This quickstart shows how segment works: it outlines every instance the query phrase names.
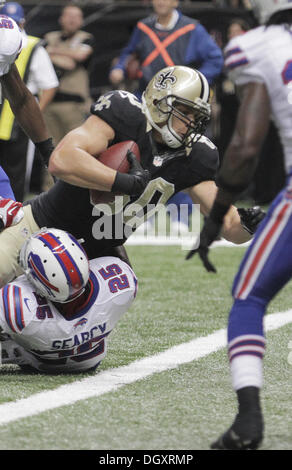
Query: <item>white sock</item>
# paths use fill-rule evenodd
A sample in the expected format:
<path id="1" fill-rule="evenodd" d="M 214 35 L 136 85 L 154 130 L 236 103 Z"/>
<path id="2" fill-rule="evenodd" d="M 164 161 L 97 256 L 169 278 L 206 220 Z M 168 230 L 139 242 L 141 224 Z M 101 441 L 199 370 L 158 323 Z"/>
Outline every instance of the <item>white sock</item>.
<path id="1" fill-rule="evenodd" d="M 262 359 L 256 356 L 250 355 L 242 355 L 233 358 L 230 365 L 231 376 L 232 378 L 232 383 L 234 390 L 238 390 L 244 387 L 253 386 L 261 388 L 263 383 Z"/>

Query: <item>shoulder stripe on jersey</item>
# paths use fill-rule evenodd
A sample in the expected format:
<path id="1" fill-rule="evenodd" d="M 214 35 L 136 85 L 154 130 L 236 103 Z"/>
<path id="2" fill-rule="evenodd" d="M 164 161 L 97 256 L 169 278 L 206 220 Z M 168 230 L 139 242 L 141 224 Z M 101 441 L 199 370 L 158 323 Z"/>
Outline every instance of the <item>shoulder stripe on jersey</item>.
<path id="1" fill-rule="evenodd" d="M 13 295 L 14 307 L 16 324 L 19 330 L 21 331 L 25 326 L 24 318 L 23 313 L 22 300 L 21 291 L 19 287 L 15 286 L 13 286 Z"/>
<path id="2" fill-rule="evenodd" d="M 232 55 L 236 54 L 241 53 L 243 52 L 241 48 L 239 47 L 234 47 L 234 48 L 227 50 L 224 54 L 224 58 L 226 59 Z"/>
<path id="3" fill-rule="evenodd" d="M 9 292 L 11 287 L 10 285 L 6 285 L 2 290 L 2 295 L 4 308 L 5 314 L 5 319 L 9 327 L 12 331 L 16 333 L 17 332 L 13 324 L 11 314 L 9 300 Z"/>
<path id="4" fill-rule="evenodd" d="M 249 63 L 248 59 L 244 57 L 239 60 L 232 62 L 228 63 L 225 64 L 227 69 L 233 69 L 239 66 L 241 66 Z"/>

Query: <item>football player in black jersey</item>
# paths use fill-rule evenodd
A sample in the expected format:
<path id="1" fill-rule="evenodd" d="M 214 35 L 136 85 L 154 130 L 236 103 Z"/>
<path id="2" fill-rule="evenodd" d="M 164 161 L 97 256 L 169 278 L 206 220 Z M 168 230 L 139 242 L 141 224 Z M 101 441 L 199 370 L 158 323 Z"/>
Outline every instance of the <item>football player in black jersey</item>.
<path id="1" fill-rule="evenodd" d="M 122 237 L 113 232 L 111 237 L 100 238 L 94 229 L 98 217 L 91 203 L 89 189 L 112 191 L 124 194 L 121 215 L 130 214 L 132 206 L 139 204 L 141 210 L 135 217 L 142 222 L 153 214 L 158 203 L 165 204 L 172 195 L 181 190 L 188 190 L 195 204 L 200 204 L 202 214 L 208 215 L 217 191 L 215 177 L 219 161 L 217 147 L 202 134 L 210 117 L 209 88 L 206 78 L 199 72 L 185 66 L 174 66 L 163 69 L 154 76 L 146 89 L 141 103 L 133 94 L 123 91 L 111 91 L 100 97 L 91 109 L 91 115 L 82 125 L 65 136 L 52 154 L 49 163 L 49 171 L 59 180 L 49 191 L 38 196 L 27 204 L 23 221 L 18 226 L 7 229 L 0 237 L 0 256 L 5 260 L 0 267 L 0 284 L 6 284 L 17 272 L 17 254 L 23 241 L 23 236 L 44 227 L 54 227 L 70 232 L 78 239 L 84 239 L 84 247 L 90 258 L 111 254 L 118 255 L 113 249 L 123 245 L 128 236 L 124 230 Z M 134 140 L 140 148 L 141 164 L 132 156 L 130 174 L 123 174 L 105 166 L 94 157 L 112 145 L 127 140 Z M 252 236 L 243 226 L 236 208 L 232 206 L 226 216 L 222 232 L 223 237 L 235 243 L 244 243 Z M 110 212 L 107 216 L 112 219 L 116 214 Z M 123 216 L 124 226 L 129 222 Z"/>

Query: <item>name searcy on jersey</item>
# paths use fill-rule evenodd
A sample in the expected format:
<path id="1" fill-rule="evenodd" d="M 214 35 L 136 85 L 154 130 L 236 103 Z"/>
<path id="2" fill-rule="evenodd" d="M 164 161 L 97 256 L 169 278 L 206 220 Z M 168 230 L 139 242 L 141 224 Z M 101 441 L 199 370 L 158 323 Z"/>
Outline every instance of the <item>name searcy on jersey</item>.
<path id="1" fill-rule="evenodd" d="M 52 349 L 69 349 L 74 347 L 79 346 L 91 340 L 97 340 L 102 338 L 97 337 L 96 334 L 104 333 L 106 329 L 106 322 L 105 324 L 94 326 L 88 331 L 84 331 L 79 334 L 76 334 L 72 337 L 64 339 L 57 339 L 52 341 Z"/>

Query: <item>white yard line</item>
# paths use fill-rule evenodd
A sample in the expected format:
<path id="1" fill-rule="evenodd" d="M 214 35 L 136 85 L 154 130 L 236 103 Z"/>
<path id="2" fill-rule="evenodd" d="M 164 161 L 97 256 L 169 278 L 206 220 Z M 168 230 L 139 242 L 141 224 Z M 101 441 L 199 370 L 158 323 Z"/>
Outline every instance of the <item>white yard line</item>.
<path id="1" fill-rule="evenodd" d="M 188 250 L 192 248 L 197 239 L 198 238 L 186 235 L 182 236 L 161 236 L 149 235 L 145 236 L 141 235 L 137 235 L 133 234 L 126 242 L 125 245 L 130 246 L 182 246 L 184 250 Z M 223 240 L 213 242 L 210 248 L 227 247 L 238 247 L 240 248 L 249 246 L 250 241 L 240 244 L 235 244 L 226 240 L 222 239 Z"/>
<path id="2" fill-rule="evenodd" d="M 109 392 L 114 391 L 123 386 L 144 378 L 156 373 L 176 368 L 181 364 L 192 362 L 210 354 L 226 346 L 226 329 L 221 329 L 204 337 L 200 337 L 188 342 L 173 347 L 161 353 L 135 361 L 126 366 L 103 371 L 91 377 L 61 386 L 54 390 L 35 394 L 25 399 L 21 399 L 14 402 L 10 402 L 0 405 L 0 425 L 2 425 L 23 418 L 35 415 L 45 411 L 72 404 L 78 401 L 102 395 Z M 280 312 L 268 315 L 265 319 L 265 331 L 277 329 L 287 324 L 292 322 L 292 310 L 284 312 Z"/>

